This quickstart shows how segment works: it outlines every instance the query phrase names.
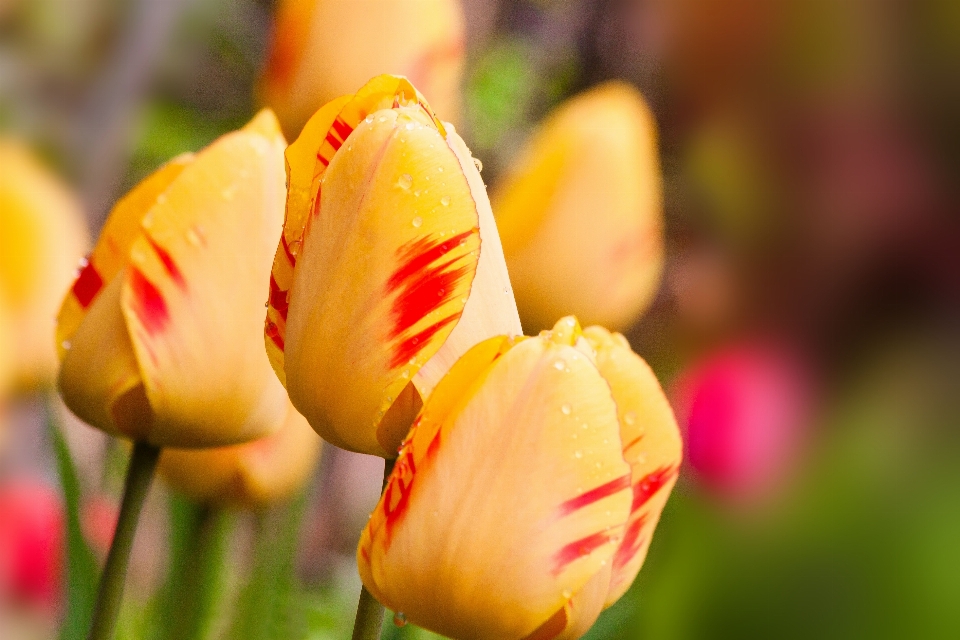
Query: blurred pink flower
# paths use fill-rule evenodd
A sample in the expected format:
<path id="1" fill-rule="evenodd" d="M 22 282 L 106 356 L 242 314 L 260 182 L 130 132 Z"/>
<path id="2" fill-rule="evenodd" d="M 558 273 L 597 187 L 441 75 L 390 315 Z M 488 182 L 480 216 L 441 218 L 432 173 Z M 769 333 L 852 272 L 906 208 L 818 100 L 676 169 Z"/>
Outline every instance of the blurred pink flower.
<path id="1" fill-rule="evenodd" d="M 22 478 L 0 485 L 0 600 L 12 600 L 52 611 L 56 608 L 60 595 L 65 520 L 64 509 L 60 496 L 52 487 L 35 479 Z"/>
<path id="2" fill-rule="evenodd" d="M 687 462 L 698 482 L 715 495 L 732 502 L 751 502 L 767 497 L 777 489 L 797 457 L 808 422 L 811 399 L 809 379 L 806 370 L 795 356 L 787 350 L 773 345 L 744 343 L 728 346 L 700 360 L 683 372 L 672 386 L 671 397 L 686 445 Z"/>

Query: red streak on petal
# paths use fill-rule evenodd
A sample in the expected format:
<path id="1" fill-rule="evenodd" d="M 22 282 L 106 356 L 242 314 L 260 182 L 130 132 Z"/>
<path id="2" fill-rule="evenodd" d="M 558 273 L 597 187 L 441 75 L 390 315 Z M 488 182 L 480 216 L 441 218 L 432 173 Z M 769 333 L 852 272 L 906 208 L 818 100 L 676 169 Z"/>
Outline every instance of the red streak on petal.
<path id="1" fill-rule="evenodd" d="M 365 547 L 361 547 L 360 552 L 363 559 L 369 564 L 370 562 L 370 557 L 369 553 Z"/>
<path id="2" fill-rule="evenodd" d="M 154 334 L 165 329 L 170 319 L 169 310 L 165 300 L 159 290 L 135 267 L 131 267 L 129 281 L 135 304 L 134 310 L 147 333 Z"/>
<path id="3" fill-rule="evenodd" d="M 425 457 L 428 459 L 433 459 L 439 451 L 441 442 L 441 434 L 442 432 L 439 428 L 430 443 L 427 450 Z"/>
<path id="4" fill-rule="evenodd" d="M 390 363 L 390 367 L 395 369 L 401 367 L 417 354 L 434 335 L 447 325 L 459 319 L 461 312 L 458 312 L 437 322 L 411 337 L 395 345 L 393 355 Z"/>
<path id="5" fill-rule="evenodd" d="M 280 317 L 286 320 L 288 312 L 289 303 L 287 293 L 287 291 L 280 289 L 272 273 L 270 279 L 270 283 L 269 302 L 271 307 L 276 310 Z"/>
<path id="6" fill-rule="evenodd" d="M 393 307 L 394 328 L 391 337 L 398 337 L 453 297 L 455 287 L 463 277 L 468 276 L 469 266 L 453 268 L 453 264 L 458 261 L 458 257 L 434 267 L 426 269 L 417 277 L 407 282 L 405 287 L 394 300 Z"/>
<path id="7" fill-rule="evenodd" d="M 265 334 L 277 347 L 280 351 L 284 351 L 285 344 L 279 328 L 274 322 L 267 320 L 265 326 Z"/>
<path id="8" fill-rule="evenodd" d="M 353 128 L 342 119 L 339 115 L 334 121 L 331 128 L 336 132 L 340 139 L 345 141 L 348 136 L 353 132 Z"/>
<path id="9" fill-rule="evenodd" d="M 634 497 L 631 510 L 634 512 L 640 508 L 670 480 L 674 477 L 677 471 L 677 467 L 661 467 L 640 479 L 633 487 Z"/>
<path id="10" fill-rule="evenodd" d="M 156 253 L 161 262 L 171 278 L 178 286 L 182 290 L 186 290 L 186 283 L 182 273 L 168 251 L 156 243 L 154 239 L 149 236 L 145 236 L 147 240 Z"/>
<path id="11" fill-rule="evenodd" d="M 312 213 L 314 217 L 318 217 L 320 213 L 321 207 L 321 188 L 319 186 L 313 202 L 313 209 Z"/>
<path id="12" fill-rule="evenodd" d="M 415 478 L 416 469 L 414 464 L 412 447 L 410 447 L 398 459 L 389 480 L 382 499 L 383 510 L 385 518 L 385 548 L 389 547 L 393 534 L 393 530 L 406 512 L 409 505 L 409 499 Z"/>
<path id="13" fill-rule="evenodd" d="M 606 532 L 598 532 L 564 546 L 553 556 L 554 566 L 552 572 L 554 576 L 558 575 L 571 563 L 588 555 L 611 540 L 610 534 Z"/>
<path id="14" fill-rule="evenodd" d="M 342 145 L 342 141 L 337 138 L 332 131 L 331 131 L 326 134 L 325 140 L 332 146 L 335 151 L 339 149 Z"/>
<path id="15" fill-rule="evenodd" d="M 317 160 L 322 163 L 325 167 L 329 165 L 330 160 L 323 155 L 322 151 L 317 153 Z"/>
<path id="16" fill-rule="evenodd" d="M 620 546 L 614 556 L 613 563 L 614 571 L 618 571 L 631 561 L 642 548 L 645 540 L 640 538 L 641 531 L 647 521 L 647 514 L 642 514 L 629 525 Z"/>
<path id="17" fill-rule="evenodd" d="M 623 452 L 625 453 L 638 444 L 642 441 L 644 435 L 640 435 L 629 443 L 623 447 Z"/>
<path id="18" fill-rule="evenodd" d="M 75 297 L 81 306 L 85 309 L 89 306 L 102 288 L 104 283 L 102 278 L 92 263 L 89 259 L 87 263 L 80 272 L 72 288 L 72 292 Z"/>
<path id="19" fill-rule="evenodd" d="M 580 509 L 623 491 L 631 488 L 631 478 L 628 474 L 618 478 L 593 489 L 582 494 L 561 504 L 558 509 L 558 516 L 563 517 Z"/>
<path id="20" fill-rule="evenodd" d="M 441 258 L 465 240 L 480 230 L 476 228 L 444 240 L 432 238 L 422 238 L 406 245 L 398 251 L 398 256 L 403 265 L 395 271 L 388 282 L 388 289 L 394 290 L 433 262 Z"/>

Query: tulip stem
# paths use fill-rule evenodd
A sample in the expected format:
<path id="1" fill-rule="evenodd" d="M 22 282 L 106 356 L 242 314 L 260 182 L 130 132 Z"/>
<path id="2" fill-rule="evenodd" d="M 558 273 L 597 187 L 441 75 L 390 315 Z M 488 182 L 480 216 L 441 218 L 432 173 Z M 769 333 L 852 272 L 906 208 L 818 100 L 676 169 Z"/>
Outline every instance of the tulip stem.
<path id="1" fill-rule="evenodd" d="M 360 593 L 352 640 L 379 640 L 381 636 L 384 608 L 373 596 L 364 585 Z M 382 491 L 386 488 L 387 481 L 394 467 L 395 460 L 385 460 L 384 473 Z"/>
<path id="2" fill-rule="evenodd" d="M 116 529 L 101 579 L 88 640 L 110 640 L 113 636 L 122 598 L 130 554 L 140 513 L 153 478 L 160 452 L 160 448 L 145 442 L 137 441 L 134 446 L 126 479 L 124 494 Z"/>

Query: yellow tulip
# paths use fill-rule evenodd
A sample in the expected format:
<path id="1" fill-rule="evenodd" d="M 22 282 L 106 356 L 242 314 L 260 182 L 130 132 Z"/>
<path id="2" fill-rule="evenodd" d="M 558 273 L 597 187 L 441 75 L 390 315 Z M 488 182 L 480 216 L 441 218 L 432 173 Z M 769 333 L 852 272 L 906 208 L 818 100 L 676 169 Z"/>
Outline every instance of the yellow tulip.
<path id="1" fill-rule="evenodd" d="M 158 469 L 169 485 L 196 500 L 252 508 L 256 508 L 291 497 L 306 481 L 316 465 L 322 442 L 299 413 L 290 406 L 285 422 L 277 432 L 255 441 L 231 446 L 197 450 L 168 448 L 162 452 Z"/>
<path id="2" fill-rule="evenodd" d="M 502 182 L 493 190 L 492 199 L 521 315 L 528 329 L 544 328 L 565 313 L 574 313 L 585 322 L 623 329 L 635 320 L 650 304 L 658 288 L 663 265 L 662 193 L 654 119 L 639 93 L 624 83 L 611 81 L 570 100 L 549 116 L 524 148 Z"/>
<path id="3" fill-rule="evenodd" d="M 70 285 L 77 263 L 88 248 L 88 235 L 82 211 L 76 199 L 60 181 L 21 145 L 7 140 L 0 140 L 0 268 L 0 295 L 6 298 L 11 329 L 15 337 L 8 355 L 18 386 L 25 388 L 52 383 L 56 375 L 57 355 L 51 336 L 51 328 L 60 301 Z"/>
<path id="4" fill-rule="evenodd" d="M 574 318 L 566 318 L 538 338 L 492 338 L 474 347 L 457 362 L 427 401 L 407 439 L 381 499 L 361 537 L 357 559 L 363 583 L 378 600 L 416 624 L 451 637 L 495 640 L 578 638 L 592 625 L 600 612 L 621 597 L 639 570 L 661 511 L 675 481 L 682 454 L 678 428 L 660 386 L 646 364 L 630 350 L 623 337 L 595 326 L 582 331 Z"/>
<path id="5" fill-rule="evenodd" d="M 466 146 L 449 124 L 440 122 L 414 87 L 404 78 L 380 75 L 354 95 L 341 97 L 318 111 L 287 151 L 288 197 L 284 230 L 274 263 L 266 331 L 268 353 L 295 406 L 324 439 L 344 449 L 393 458 L 423 400 L 453 363 L 474 344 L 493 335 L 522 333 L 494 221 L 482 180 Z"/>
<path id="6" fill-rule="evenodd" d="M 261 85 L 261 96 L 265 104 L 275 109 L 288 136 L 294 137 L 314 112 L 329 101 L 353 91 L 370 78 L 383 73 L 404 74 L 426 94 L 445 118 L 456 119 L 459 103 L 459 91 L 464 55 L 464 21 L 458 0 L 282 0 L 278 9 L 267 63 Z"/>
<path id="7" fill-rule="evenodd" d="M 142 181 L 113 208 L 98 242 L 63 303 L 56 332 L 62 361 L 59 383 L 65 403 L 81 419 L 108 432 L 155 445 L 181 447 L 220 446 L 257 439 L 279 428 L 289 406 L 283 389 L 273 374 L 260 340 L 263 307 L 274 246 L 283 219 L 284 182 L 282 153 L 285 143 L 274 116 L 265 110 L 243 129 L 223 136 L 199 153 L 178 157 Z"/>

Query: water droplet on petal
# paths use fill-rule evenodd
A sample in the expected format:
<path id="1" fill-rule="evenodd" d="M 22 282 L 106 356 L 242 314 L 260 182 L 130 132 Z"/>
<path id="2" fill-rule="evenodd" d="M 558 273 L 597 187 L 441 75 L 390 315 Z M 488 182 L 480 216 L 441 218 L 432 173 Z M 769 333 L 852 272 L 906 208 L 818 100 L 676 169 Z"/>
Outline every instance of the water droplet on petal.
<path id="1" fill-rule="evenodd" d="M 441 205 L 446 206 L 450 205 L 451 199 L 449 196 L 443 196 L 440 201 Z"/>
<path id="2" fill-rule="evenodd" d="M 422 226 L 423 222 L 422 218 L 419 216 L 415 217 L 414 217 L 412 221 L 412 225 L 416 228 L 418 228 Z"/>
<path id="3" fill-rule="evenodd" d="M 388 119 L 384 116 L 380 116 L 378 119 L 378 122 L 384 122 Z"/>
<path id="4" fill-rule="evenodd" d="M 572 591 L 569 589 L 564 589 L 561 594 L 563 598 L 568 600 L 572 598 Z"/>
<path id="5" fill-rule="evenodd" d="M 444 170 L 442 166 L 437 168 L 438 172 L 443 172 Z"/>
<path id="6" fill-rule="evenodd" d="M 483 168 L 483 165 L 481 161 L 477 158 L 473 158 L 473 162 L 478 172 L 482 172 Z"/>
<path id="7" fill-rule="evenodd" d="M 636 413 L 631 411 L 624 415 L 624 421 L 629 425 L 633 425 L 636 420 Z"/>
<path id="8" fill-rule="evenodd" d="M 564 371 L 565 367 L 565 362 L 562 360 L 556 360 L 553 365 L 556 370 L 560 371 Z"/>
<path id="9" fill-rule="evenodd" d="M 561 412 L 565 415 L 570 415 L 572 410 L 572 408 L 570 404 L 563 404 L 561 407 Z"/>
<path id="10" fill-rule="evenodd" d="M 72 345 L 70 341 L 66 340 L 64 340 L 61 344 L 62 348 L 65 350 L 70 350 Z"/>
<path id="11" fill-rule="evenodd" d="M 574 453 L 574 457 L 578 459 L 581 459 L 583 456 L 583 452 L 579 450 L 578 450 Z"/>
<path id="12" fill-rule="evenodd" d="M 405 614 L 402 612 L 396 612 L 393 617 L 393 622 L 395 626 L 402 628 L 408 624 Z"/>
<path id="13" fill-rule="evenodd" d="M 190 244 L 195 246 L 199 246 L 200 242 L 200 237 L 192 227 L 186 232 L 186 236 L 187 240 Z"/>
<path id="14" fill-rule="evenodd" d="M 406 173 L 400 175 L 398 179 L 397 184 L 401 189 L 408 190 L 412 185 L 413 179 L 411 175 Z"/>
<path id="15" fill-rule="evenodd" d="M 371 124 L 374 120 L 374 119 L 373 115 L 369 115 L 365 118 L 365 122 L 369 124 L 370 122 Z"/>

